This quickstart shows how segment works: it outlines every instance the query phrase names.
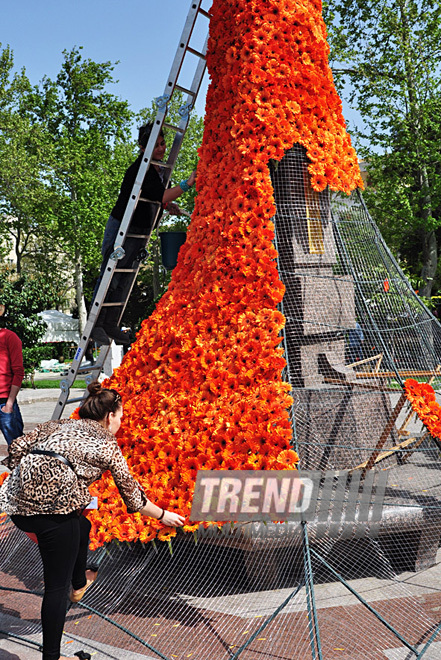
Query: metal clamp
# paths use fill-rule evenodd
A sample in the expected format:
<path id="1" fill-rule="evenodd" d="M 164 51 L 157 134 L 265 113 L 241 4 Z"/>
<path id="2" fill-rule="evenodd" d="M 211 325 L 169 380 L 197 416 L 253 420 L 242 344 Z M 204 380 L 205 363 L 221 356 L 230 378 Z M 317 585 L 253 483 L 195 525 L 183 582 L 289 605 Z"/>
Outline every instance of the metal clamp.
<path id="1" fill-rule="evenodd" d="M 154 100 L 157 105 L 158 109 L 162 109 L 166 108 L 170 99 L 170 95 L 161 95 L 163 96 L 156 97 Z"/>
<path id="2" fill-rule="evenodd" d="M 60 388 L 63 393 L 69 392 L 70 388 L 70 385 L 68 380 L 66 379 L 64 379 L 60 381 Z"/>
<path id="3" fill-rule="evenodd" d="M 116 247 L 114 251 L 111 253 L 110 258 L 116 261 L 122 259 L 125 255 L 125 251 L 123 247 L 119 246 L 117 247 Z"/>
<path id="4" fill-rule="evenodd" d="M 189 101 L 185 103 L 178 109 L 178 114 L 183 118 L 187 118 L 193 108 L 193 101 Z"/>

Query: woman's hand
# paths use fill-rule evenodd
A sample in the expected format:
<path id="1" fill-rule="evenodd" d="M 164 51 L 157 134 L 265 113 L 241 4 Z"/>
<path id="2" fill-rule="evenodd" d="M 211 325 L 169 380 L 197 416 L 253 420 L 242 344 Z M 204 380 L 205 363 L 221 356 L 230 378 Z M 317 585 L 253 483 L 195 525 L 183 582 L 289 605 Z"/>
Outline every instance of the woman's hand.
<path id="1" fill-rule="evenodd" d="M 187 180 L 187 182 L 189 186 L 193 186 L 196 181 L 196 171 L 193 171 L 190 176 Z"/>
<path id="2" fill-rule="evenodd" d="M 150 517 L 154 518 L 159 521 L 163 524 L 167 526 L 172 526 L 179 527 L 184 525 L 185 521 L 185 517 L 173 512 L 163 509 L 150 501 L 151 500 L 147 500 L 146 504 L 140 511 L 141 514 Z"/>
<path id="3" fill-rule="evenodd" d="M 174 202 L 169 202 L 167 205 L 166 209 L 169 213 L 170 215 L 174 215 L 179 217 L 182 215 L 182 211 L 178 205 Z"/>
<path id="4" fill-rule="evenodd" d="M 184 517 L 176 513 L 164 510 L 164 514 L 161 521 L 164 525 L 169 526 L 180 527 L 184 525 L 185 521 Z"/>

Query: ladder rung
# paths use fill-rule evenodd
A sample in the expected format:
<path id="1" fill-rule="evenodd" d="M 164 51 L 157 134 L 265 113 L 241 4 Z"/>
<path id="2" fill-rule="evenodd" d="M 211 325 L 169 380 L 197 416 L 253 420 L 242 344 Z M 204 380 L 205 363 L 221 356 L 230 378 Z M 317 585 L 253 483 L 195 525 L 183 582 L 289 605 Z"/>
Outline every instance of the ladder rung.
<path id="1" fill-rule="evenodd" d="M 171 125 L 173 124 L 164 123 L 163 126 L 164 127 L 173 131 L 178 132 L 184 133 L 184 129 L 177 126 Z"/>
<path id="2" fill-rule="evenodd" d="M 69 399 L 66 401 L 66 405 L 72 403 L 74 403 L 84 401 L 85 397 L 76 397 L 78 398 Z"/>
<path id="3" fill-rule="evenodd" d="M 139 199 L 138 201 L 146 202 L 154 204 L 160 204 L 162 203 L 157 200 L 151 200 L 147 198 L 139 197 Z"/>
<path id="4" fill-rule="evenodd" d="M 197 50 L 192 48 L 193 47 L 188 46 L 187 50 L 193 54 L 205 60 L 206 59 L 206 55 L 203 53 Z"/>
<path id="5" fill-rule="evenodd" d="M 77 373 L 83 373 L 90 372 L 98 370 L 101 370 L 102 366 L 103 365 L 94 366 L 96 365 L 91 365 L 88 367 L 79 367 L 77 371 Z"/>
<path id="6" fill-rule="evenodd" d="M 135 273 L 139 270 L 137 268 L 133 269 L 118 269 L 117 267 L 114 271 L 114 273 Z"/>
<path id="7" fill-rule="evenodd" d="M 210 18 L 210 16 L 209 12 L 201 8 L 199 8 L 198 11 L 200 13 L 208 18 Z"/>
<path id="8" fill-rule="evenodd" d="M 121 306 L 125 304 L 125 301 L 121 302 L 116 302 L 102 303 L 102 307 L 110 307 Z"/>
<path id="9" fill-rule="evenodd" d="M 193 91 L 183 87 L 179 85 L 176 85 L 175 88 L 181 91 L 185 94 L 191 95 L 192 96 L 196 96 L 196 92 Z"/>
<path id="10" fill-rule="evenodd" d="M 152 159 L 150 162 L 151 162 L 151 164 L 160 166 L 161 168 L 168 169 L 172 169 L 173 166 L 171 164 L 163 162 L 164 161 L 157 161 Z"/>
<path id="11" fill-rule="evenodd" d="M 127 233 L 126 236 L 126 238 L 146 238 L 150 235 L 144 234 L 137 234 Z"/>

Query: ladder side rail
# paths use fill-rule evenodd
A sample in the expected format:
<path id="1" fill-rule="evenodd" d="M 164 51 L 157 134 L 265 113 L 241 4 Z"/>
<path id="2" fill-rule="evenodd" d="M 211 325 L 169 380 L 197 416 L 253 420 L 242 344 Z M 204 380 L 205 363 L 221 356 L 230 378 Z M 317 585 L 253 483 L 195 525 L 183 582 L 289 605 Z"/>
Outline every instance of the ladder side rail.
<path id="1" fill-rule="evenodd" d="M 189 94 L 182 107 L 183 109 L 180 122 L 177 128 L 169 156 L 165 164 L 167 166 L 165 175 L 163 179 L 167 188 L 188 127 L 191 111 L 194 105 L 195 96 Z M 201 59 L 198 64 L 191 86 L 192 90 L 195 90 L 195 95 L 199 92 L 200 87 L 206 68 L 206 63 L 205 59 Z M 153 129 L 146 150 L 147 154 L 143 160 L 146 172 L 150 164 L 155 143 L 158 138 L 153 136 Z M 153 232 L 159 224 L 158 218 L 161 206 L 158 204 L 154 220 L 146 241 L 148 243 Z M 158 136 L 164 122 L 166 113 L 158 113 L 156 119 L 161 122 L 157 124 L 157 131 L 154 131 Z M 136 276 L 132 279 L 132 284 L 124 305 L 121 310 L 119 322 L 121 320 L 135 282 Z M 123 241 L 127 233 L 121 225 L 120 234 Z M 204 45 L 203 55 L 207 52 L 208 36 Z M 141 171 L 141 166 L 138 171 L 137 180 L 141 178 L 141 186 L 143 180 L 139 175 Z M 115 245 L 115 249 L 119 246 L 116 240 Z M 158 120 L 158 114 L 164 115 Z M 139 200 L 140 188 L 137 195 Z M 134 189 L 131 193 L 135 194 Z"/>
<path id="2" fill-rule="evenodd" d="M 52 420 L 58 420 L 60 418 L 65 406 L 70 403 L 84 400 L 88 394 L 85 393 L 83 397 L 70 399 L 70 389 L 79 371 L 79 365 L 74 366 L 72 362 L 67 378 L 60 381 L 61 392 L 52 415 Z M 93 380 L 98 377 L 101 372 L 111 346 L 103 346 L 100 351 L 99 356 L 96 362 L 88 368 L 81 368 L 81 372 L 88 371 L 90 375 L 86 377 L 86 384 L 89 384 Z"/>
<path id="3" fill-rule="evenodd" d="M 202 0 L 193 2 L 186 19 L 179 43 L 164 90 L 164 96 L 159 98 L 164 102 L 159 105 L 152 130 L 145 150 L 145 154 L 140 164 L 133 188 L 123 217 L 115 244 L 115 250 L 122 245 L 133 213 L 138 201 L 143 181 L 151 162 L 154 149 L 168 111 L 168 104 L 176 87 L 185 56 L 188 51 L 190 41 L 197 17 L 201 10 Z M 206 67 L 206 59 L 201 59 L 198 64 L 191 88 L 192 93 L 188 95 L 187 102 L 192 110 Z M 188 125 L 188 118 L 181 120 L 179 127 Z M 207 52 L 208 36 L 205 41 L 203 55 Z M 182 142 L 178 137 L 179 133 L 176 133 L 175 139 L 180 146 Z M 171 170 L 166 177 L 166 184 L 168 185 L 171 175 Z M 177 157 L 176 147 L 174 151 L 174 163 Z M 171 162 L 169 157 L 167 164 Z"/>
<path id="4" fill-rule="evenodd" d="M 86 324 L 79 341 L 75 355 L 69 368 L 67 376 L 60 383 L 61 393 L 53 414 L 52 419 L 59 419 L 59 413 L 62 413 L 69 396 L 69 390 L 75 380 L 82 361 L 84 357 L 96 319 L 101 309 L 102 301 L 105 297 L 117 263 L 115 260 L 109 259 L 108 266 L 104 274 L 96 295 L 96 299 L 87 320 Z"/>
<path id="5" fill-rule="evenodd" d="M 202 3 L 202 0 L 198 0 L 193 2 L 188 13 L 176 53 L 170 71 L 164 91 L 164 97 L 171 95 L 177 82 L 184 58 L 188 48 L 197 17 L 200 12 L 200 7 Z"/>
<path id="6" fill-rule="evenodd" d="M 145 176 L 149 167 L 153 152 L 165 118 L 167 107 L 164 110 L 157 113 L 154 126 L 152 130 L 142 159 L 130 195 L 120 226 L 115 242 L 114 247 L 115 252 L 119 248 L 123 247 L 125 237 L 128 231 L 132 216 L 137 206 Z M 158 201 L 158 211 L 160 203 Z"/>
<path id="7" fill-rule="evenodd" d="M 131 294 L 134 285 L 136 281 L 137 277 L 141 264 L 139 261 L 137 268 L 132 270 L 132 279 L 130 287 L 128 290 L 124 300 L 119 302 L 120 308 L 120 313 L 118 317 L 118 324 L 120 323 Z M 158 208 L 151 228 L 149 232 L 145 237 L 145 245 L 148 245 L 149 241 L 158 221 L 159 209 Z"/>
<path id="8" fill-rule="evenodd" d="M 135 181 L 120 227 L 114 247 L 115 250 L 123 245 L 133 213 L 138 203 L 144 179 L 151 162 L 154 149 L 167 115 L 168 107 L 168 102 L 158 109 L 153 126 Z M 191 111 L 199 91 L 206 68 L 206 55 L 208 43 L 208 35 L 205 40 L 203 49 L 191 85 L 191 91 L 182 107 L 186 109 L 181 115 L 181 119 L 167 160 L 165 164 L 169 166 L 164 177 L 165 185 L 169 184 L 173 168 L 177 160 L 188 125 Z M 186 23 L 183 30 L 179 46 L 172 65 L 168 81 L 166 85 L 165 92 L 172 88 L 170 99 L 175 89 L 178 77 L 186 54 L 189 48 L 189 44 L 197 16 L 201 9 L 202 0 L 193 4 L 187 16 Z M 147 244 L 156 225 L 161 207 L 159 203 L 151 230 L 146 239 Z M 122 317 L 126 305 L 131 294 L 129 294 L 121 311 L 120 318 Z M 132 290 L 136 276 L 135 274 L 130 291 Z"/>
<path id="9" fill-rule="evenodd" d="M 202 0 L 197 0 L 190 8 L 165 88 L 163 103 L 159 105 L 152 130 L 146 147 L 144 157 L 141 161 L 136 177 L 114 246 L 114 252 L 120 248 L 124 257 L 123 246 L 132 216 L 138 204 L 144 179 L 151 162 L 154 149 L 168 111 L 168 104 L 177 86 L 178 78 L 186 53 L 195 51 L 188 45 L 199 13 L 208 16 L 201 8 Z M 78 373 L 93 329 L 104 302 L 112 278 L 117 265 L 118 256 L 113 254 L 109 259 L 91 310 L 66 379 L 60 383 L 62 391 L 51 419 L 59 419 L 68 399 L 69 391 Z M 198 94 L 206 66 L 205 54 L 208 41 L 207 36 L 186 102 L 183 107 L 187 111 L 181 115 L 181 121 L 167 163 L 169 167 L 165 178 L 167 186 L 176 160 L 188 125 L 189 115 Z M 121 305 L 120 320 L 124 312 L 140 266 L 134 269 L 130 290 L 124 301 L 116 302 Z M 105 350 L 101 349 L 99 358 L 95 364 L 90 368 L 90 372 L 100 371 L 110 347 Z M 153 230 L 156 226 L 161 206 L 158 201 L 156 213 L 152 228 L 146 238 L 146 245 Z"/>
<path id="10" fill-rule="evenodd" d="M 171 147 L 167 161 L 167 164 L 173 166 L 168 170 L 167 181 L 167 185 L 169 183 L 173 169 L 180 151 L 190 118 L 190 114 L 194 106 L 194 103 L 199 91 L 206 68 L 206 59 L 201 59 L 198 64 L 192 83 L 191 88 L 195 92 L 195 96 L 188 95 L 185 102 L 179 111 L 181 118 L 174 140 Z M 206 54 L 208 42 L 208 36 L 204 45 L 203 53 Z"/>
<path id="11" fill-rule="evenodd" d="M 191 85 L 192 94 L 189 94 L 180 111 L 181 119 L 176 131 L 173 143 L 167 160 L 165 164 L 167 167 L 164 182 L 167 187 L 168 185 L 187 130 L 191 111 L 200 88 L 206 68 L 206 55 L 208 43 L 208 35 L 207 37 L 197 67 Z M 165 107 L 158 110 L 155 120 L 155 124 L 148 141 L 144 157 L 137 174 L 130 201 L 135 202 L 134 209 L 138 201 L 144 177 L 150 165 L 154 148 L 167 114 L 168 103 Z M 127 218 L 125 213 L 120 228 L 119 235 L 115 242 L 115 249 L 122 246 L 131 220 L 127 221 L 127 227 L 123 227 L 124 222 Z M 145 244 L 149 242 L 152 232 L 157 228 L 160 206 L 159 203 L 151 229 Z M 130 295 L 129 293 L 120 314 L 121 320 Z M 191 30 L 187 30 L 188 41 L 191 35 Z M 130 288 L 130 292 L 133 288 L 136 275 Z M 174 58 L 182 62 L 183 58 Z M 127 215 L 130 207 L 126 207 Z M 136 200 L 132 199 L 136 194 Z M 183 36 L 186 31 L 184 27 Z M 118 238 L 122 241 L 120 245 Z"/>

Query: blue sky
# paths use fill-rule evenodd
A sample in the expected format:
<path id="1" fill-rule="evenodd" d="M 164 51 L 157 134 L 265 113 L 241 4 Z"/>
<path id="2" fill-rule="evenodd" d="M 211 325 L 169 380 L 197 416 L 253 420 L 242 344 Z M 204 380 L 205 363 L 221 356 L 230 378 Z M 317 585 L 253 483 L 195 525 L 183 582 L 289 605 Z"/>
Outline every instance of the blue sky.
<path id="1" fill-rule="evenodd" d="M 13 50 L 15 68 L 20 69 L 24 66 L 31 83 L 36 84 L 46 75 L 55 79 L 63 60 L 62 50 L 83 45 L 82 56 L 98 62 L 120 62 L 114 70 L 114 77 L 120 81 L 109 89 L 115 94 L 128 101 L 134 111 L 151 105 L 152 98 L 163 94 L 164 88 L 190 6 L 190 0 L 75 0 L 15 0 L 11 2 L 1 2 L 0 42 L 4 48 L 8 44 Z M 202 44 L 208 27 L 208 19 L 199 16 L 192 44 L 197 46 Z M 207 84 L 207 79 L 198 99 L 196 110 L 199 115 L 204 115 L 204 100 Z M 210 8 L 211 2 L 204 0 L 201 7 Z"/>
<path id="2" fill-rule="evenodd" d="M 114 71 L 114 77 L 120 82 L 111 86 L 110 91 L 128 101 L 135 112 L 150 106 L 153 98 L 162 95 L 190 5 L 190 0 L 98 0 L 16 0 L 10 2 L 2 1 L 0 27 L 0 42 L 4 47 L 8 44 L 13 49 L 15 66 L 18 70 L 24 66 L 31 83 L 36 84 L 46 75 L 54 79 L 61 68 L 63 58 L 62 51 L 77 46 L 83 46 L 82 56 L 98 62 L 119 62 Z M 192 44 L 200 47 L 205 37 L 208 26 L 207 18 L 199 17 Z M 208 80 L 207 74 L 196 105 L 196 113 L 203 116 L 205 105 L 204 101 Z M 344 115 L 347 120 L 354 120 L 357 116 L 343 103 Z M 208 9 L 211 5 L 211 0 L 203 0 L 202 7 Z"/>

